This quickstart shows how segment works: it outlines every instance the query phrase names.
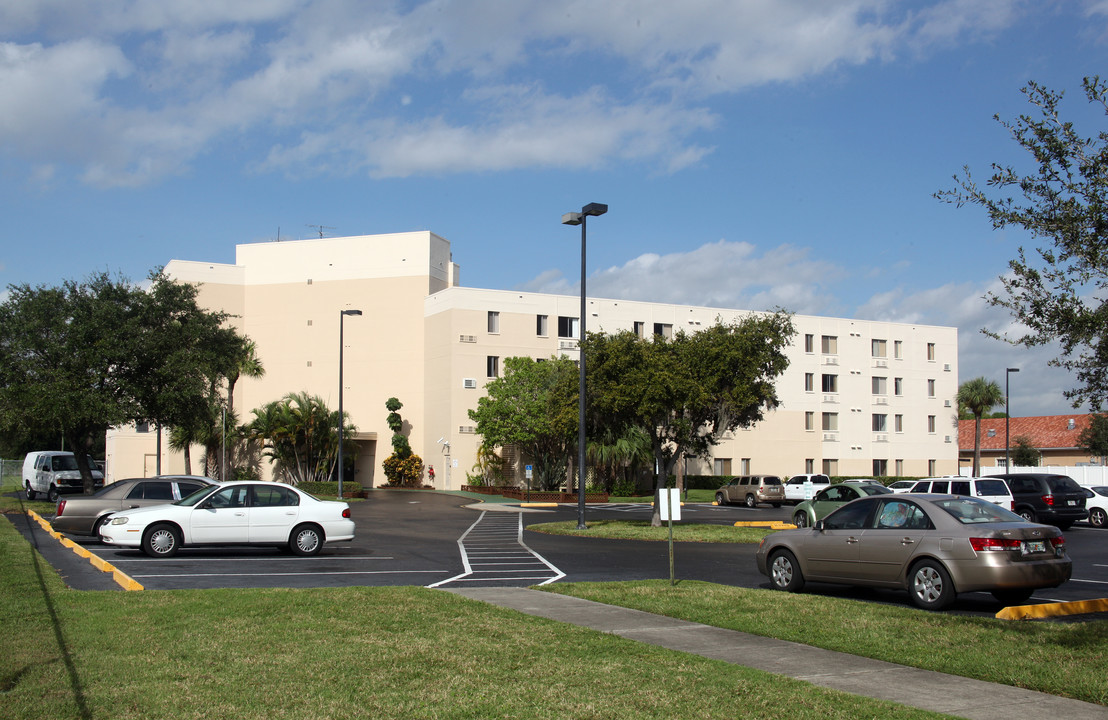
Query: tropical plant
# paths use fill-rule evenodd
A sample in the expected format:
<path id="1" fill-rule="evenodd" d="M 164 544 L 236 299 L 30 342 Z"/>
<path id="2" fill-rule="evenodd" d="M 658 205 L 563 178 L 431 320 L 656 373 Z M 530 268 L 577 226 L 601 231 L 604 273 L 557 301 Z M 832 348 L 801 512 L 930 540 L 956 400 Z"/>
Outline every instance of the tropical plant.
<path id="1" fill-rule="evenodd" d="M 959 408 L 963 408 L 973 415 L 975 422 L 974 458 L 972 472 L 975 477 L 979 475 L 980 467 L 980 451 L 981 419 L 984 413 L 988 412 L 991 408 L 1004 402 L 1005 397 L 998 383 L 982 377 L 978 377 L 964 382 L 959 386 L 957 397 Z"/>
<path id="2" fill-rule="evenodd" d="M 622 428 L 603 427 L 594 434 L 590 434 L 587 440 L 587 457 L 594 470 L 597 480 L 603 491 L 613 494 L 616 484 L 626 489 L 629 484 L 633 486 L 635 477 L 639 468 L 649 465 L 653 457 L 649 435 L 640 427 L 629 425 Z"/>
<path id="3" fill-rule="evenodd" d="M 412 452 L 408 439 L 403 433 L 403 420 L 398 411 L 404 406 L 396 397 L 390 397 L 385 404 L 389 412 L 386 421 L 393 434 L 391 443 L 393 450 L 392 455 L 383 461 L 382 466 L 389 486 L 401 486 L 418 487 L 422 481 L 423 471 L 423 460 Z"/>
<path id="4" fill-rule="evenodd" d="M 303 392 L 289 394 L 279 401 L 274 401 L 253 411 L 254 419 L 247 428 L 247 438 L 262 442 L 264 456 L 274 461 L 278 472 L 292 484 L 308 481 L 326 481 L 334 474 L 337 455 L 337 431 L 339 419 L 337 411 L 330 411 L 321 398 Z M 349 424 L 344 424 L 344 434 L 353 434 L 357 429 Z"/>

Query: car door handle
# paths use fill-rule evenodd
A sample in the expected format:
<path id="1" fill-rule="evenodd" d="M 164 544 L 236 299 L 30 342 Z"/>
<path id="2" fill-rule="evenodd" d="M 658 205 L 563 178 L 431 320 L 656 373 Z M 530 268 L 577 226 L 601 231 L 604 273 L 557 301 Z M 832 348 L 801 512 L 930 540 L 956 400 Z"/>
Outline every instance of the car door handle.
<path id="1" fill-rule="evenodd" d="M 901 540 L 901 544 L 903 545 L 907 545 L 914 544 L 915 541 L 911 538 L 910 537 L 906 537 Z"/>
<path id="2" fill-rule="evenodd" d="M 846 539 L 847 544 L 854 544 L 858 542 L 858 538 L 851 536 Z"/>
<path id="3" fill-rule="evenodd" d="M 246 515 L 246 513 L 242 511 L 237 511 L 233 514 L 238 517 L 241 517 Z"/>

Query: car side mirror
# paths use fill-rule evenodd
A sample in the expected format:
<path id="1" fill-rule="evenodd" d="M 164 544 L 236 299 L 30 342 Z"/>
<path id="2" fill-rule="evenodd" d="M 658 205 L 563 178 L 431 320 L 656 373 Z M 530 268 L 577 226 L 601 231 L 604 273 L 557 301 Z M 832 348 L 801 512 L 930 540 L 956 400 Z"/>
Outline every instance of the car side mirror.
<path id="1" fill-rule="evenodd" d="M 819 532 L 823 532 L 825 528 L 825 524 L 824 520 L 819 520 L 813 526 L 815 530 Z"/>

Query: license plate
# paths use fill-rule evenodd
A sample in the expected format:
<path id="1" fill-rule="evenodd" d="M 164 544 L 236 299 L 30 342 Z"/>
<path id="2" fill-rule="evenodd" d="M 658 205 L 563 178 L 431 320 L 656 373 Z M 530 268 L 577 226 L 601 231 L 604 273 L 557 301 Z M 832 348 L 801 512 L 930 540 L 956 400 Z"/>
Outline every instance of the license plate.
<path id="1" fill-rule="evenodd" d="M 1068 502 L 1067 500 L 1067 505 L 1072 506 L 1073 506 L 1077 505 L 1077 501 L 1073 500 L 1069 500 Z"/>
<path id="2" fill-rule="evenodd" d="M 1023 554 L 1027 554 L 1042 553 L 1046 552 L 1046 545 L 1045 541 L 1024 541 L 1023 546 Z"/>

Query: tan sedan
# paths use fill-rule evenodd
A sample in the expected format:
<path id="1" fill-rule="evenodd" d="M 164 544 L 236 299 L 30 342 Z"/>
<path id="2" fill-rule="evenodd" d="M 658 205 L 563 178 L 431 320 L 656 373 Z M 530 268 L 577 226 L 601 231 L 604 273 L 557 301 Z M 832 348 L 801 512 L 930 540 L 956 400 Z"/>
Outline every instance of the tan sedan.
<path id="1" fill-rule="evenodd" d="M 811 527 L 774 533 L 764 538 L 755 557 L 759 571 L 769 577 L 774 588 L 798 593 L 807 581 L 906 589 L 916 606 L 935 611 L 946 607 L 962 592 L 989 591 L 1005 606 L 1026 601 L 1036 589 L 1055 587 L 1069 580 L 1072 568 L 1060 529 L 1027 522 L 1017 515 L 983 499 L 951 495 L 889 494 L 861 498 L 844 505 Z"/>

